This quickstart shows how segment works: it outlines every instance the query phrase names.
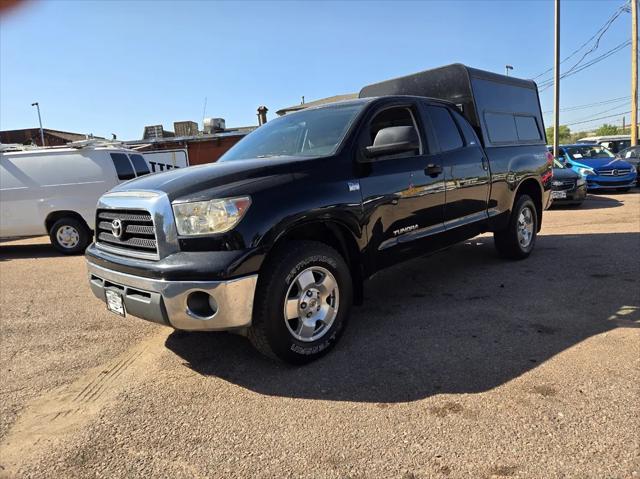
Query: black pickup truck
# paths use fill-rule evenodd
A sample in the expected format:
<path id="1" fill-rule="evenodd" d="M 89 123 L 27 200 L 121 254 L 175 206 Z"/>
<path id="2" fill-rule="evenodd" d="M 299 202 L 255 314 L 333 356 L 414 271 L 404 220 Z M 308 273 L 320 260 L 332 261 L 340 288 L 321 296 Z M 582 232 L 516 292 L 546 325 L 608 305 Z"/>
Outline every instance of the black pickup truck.
<path id="1" fill-rule="evenodd" d="M 94 243 L 86 250 L 90 287 L 112 312 L 136 316 L 181 330 L 229 330 L 244 334 L 262 353 L 294 364 L 304 363 L 323 355 L 337 342 L 347 323 L 351 305 L 363 301 L 363 281 L 384 267 L 441 249 L 484 232 L 493 232 L 499 254 L 518 260 L 531 254 L 549 200 L 553 158 L 548 154 L 536 83 L 499 75 L 455 64 L 364 87 L 357 99 L 307 109 L 267 122 L 233 147 L 216 163 L 146 176 L 117 187 L 99 200 Z"/>

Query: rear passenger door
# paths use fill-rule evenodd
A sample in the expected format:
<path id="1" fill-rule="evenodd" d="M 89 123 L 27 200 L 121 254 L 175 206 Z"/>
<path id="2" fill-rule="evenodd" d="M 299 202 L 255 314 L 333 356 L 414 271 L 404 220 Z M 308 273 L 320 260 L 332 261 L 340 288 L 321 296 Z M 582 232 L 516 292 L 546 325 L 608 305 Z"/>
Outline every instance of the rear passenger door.
<path id="1" fill-rule="evenodd" d="M 424 109 L 432 127 L 439 149 L 440 160 L 443 166 L 445 189 L 444 225 L 445 229 L 449 230 L 487 219 L 487 205 L 490 187 L 490 177 L 489 166 L 483 150 L 475 133 L 468 122 L 457 112 L 443 105 L 425 104 Z"/>

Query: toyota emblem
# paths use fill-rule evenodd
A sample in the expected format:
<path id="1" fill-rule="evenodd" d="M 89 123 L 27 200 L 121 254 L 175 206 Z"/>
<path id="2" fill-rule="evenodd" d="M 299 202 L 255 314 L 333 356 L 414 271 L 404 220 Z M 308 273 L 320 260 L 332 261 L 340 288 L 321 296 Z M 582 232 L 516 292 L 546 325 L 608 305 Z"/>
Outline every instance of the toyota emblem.
<path id="1" fill-rule="evenodd" d="M 123 232 L 123 228 L 122 221 L 119 219 L 114 219 L 111 224 L 111 229 L 113 236 L 119 239 L 122 237 Z"/>

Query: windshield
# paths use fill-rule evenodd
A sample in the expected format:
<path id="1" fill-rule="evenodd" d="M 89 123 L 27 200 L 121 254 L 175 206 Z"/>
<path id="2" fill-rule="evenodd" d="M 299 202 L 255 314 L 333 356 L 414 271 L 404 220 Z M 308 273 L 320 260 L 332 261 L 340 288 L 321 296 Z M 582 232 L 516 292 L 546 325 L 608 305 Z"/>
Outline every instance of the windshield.
<path id="1" fill-rule="evenodd" d="M 598 145 L 588 146 L 578 146 L 566 147 L 564 148 L 566 152 L 572 159 L 577 160 L 583 159 L 606 158 L 615 158 L 614 154 L 604 147 Z"/>
<path id="2" fill-rule="evenodd" d="M 328 156 L 334 154 L 352 122 L 363 107 L 363 103 L 349 103 L 314 109 L 306 110 L 286 115 L 268 122 L 263 125 L 250 134 L 228 151 L 219 161 L 231 161 L 247 159 L 289 156 L 317 157 Z"/>

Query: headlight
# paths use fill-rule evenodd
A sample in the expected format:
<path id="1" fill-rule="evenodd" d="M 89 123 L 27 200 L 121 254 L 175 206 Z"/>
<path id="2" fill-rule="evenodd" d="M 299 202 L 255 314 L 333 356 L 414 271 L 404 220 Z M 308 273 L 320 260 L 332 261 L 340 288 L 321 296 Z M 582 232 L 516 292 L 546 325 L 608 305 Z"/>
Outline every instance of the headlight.
<path id="1" fill-rule="evenodd" d="M 209 201 L 205 201 L 173 204 L 173 208 L 178 234 L 187 236 L 222 233 L 230 230 L 238 224 L 248 209 L 251 203 L 250 197 L 238 197 L 236 198 L 218 199 Z"/>
<path id="2" fill-rule="evenodd" d="M 578 167 L 578 173 L 584 177 L 591 175 L 595 175 L 596 174 L 593 169 L 588 168 L 584 168 L 580 167 L 579 169 Z"/>
<path id="3" fill-rule="evenodd" d="M 577 179 L 576 184 L 577 186 L 581 186 L 585 184 L 586 182 L 586 180 L 582 177 L 581 177 Z"/>

